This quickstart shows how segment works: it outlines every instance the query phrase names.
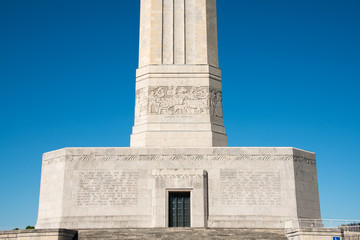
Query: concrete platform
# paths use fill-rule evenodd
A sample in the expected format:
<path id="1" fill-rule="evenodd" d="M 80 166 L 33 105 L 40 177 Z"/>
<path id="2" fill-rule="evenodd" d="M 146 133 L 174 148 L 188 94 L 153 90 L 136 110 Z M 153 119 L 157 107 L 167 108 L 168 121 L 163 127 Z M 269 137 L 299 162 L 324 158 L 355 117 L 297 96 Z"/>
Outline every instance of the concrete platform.
<path id="1" fill-rule="evenodd" d="M 252 240 L 287 240 L 283 230 L 255 229 L 251 230 L 247 229 L 181 229 L 160 228 L 156 229 L 133 229 L 121 230 L 117 229 L 111 230 L 79 230 L 79 240 L 97 240 L 114 239 L 112 240 L 123 239 L 162 240 L 186 240 L 190 239 L 195 240 Z"/>
<path id="2" fill-rule="evenodd" d="M 283 230 L 257 229 L 201 229 L 179 228 L 153 228 L 151 229 L 95 229 L 79 230 L 79 231 L 59 229 L 60 230 L 30 230 L 14 231 L 0 232 L 0 239 L 3 240 L 131 240 L 179 240 L 189 239 L 198 240 L 255 240 L 286 240 Z"/>
<path id="3" fill-rule="evenodd" d="M 22 230 L 4 231 L 0 231 L 0 240 L 75 240 L 77 237 L 77 231 L 75 230 L 61 229 L 34 229 L 30 230 Z"/>

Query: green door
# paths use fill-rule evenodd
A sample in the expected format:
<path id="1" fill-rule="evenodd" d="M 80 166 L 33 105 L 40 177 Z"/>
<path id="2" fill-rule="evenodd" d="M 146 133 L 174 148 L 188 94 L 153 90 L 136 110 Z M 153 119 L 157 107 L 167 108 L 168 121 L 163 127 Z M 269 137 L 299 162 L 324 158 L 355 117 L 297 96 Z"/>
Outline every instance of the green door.
<path id="1" fill-rule="evenodd" d="M 190 227 L 190 192 L 170 192 L 169 195 L 169 227 Z"/>

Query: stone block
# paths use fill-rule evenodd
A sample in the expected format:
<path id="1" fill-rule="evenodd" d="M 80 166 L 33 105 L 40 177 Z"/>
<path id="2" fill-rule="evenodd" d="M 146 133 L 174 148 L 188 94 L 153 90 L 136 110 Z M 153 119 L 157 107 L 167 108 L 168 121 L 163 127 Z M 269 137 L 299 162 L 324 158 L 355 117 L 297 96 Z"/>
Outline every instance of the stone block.
<path id="1" fill-rule="evenodd" d="M 72 240 L 74 239 L 76 234 L 77 234 L 77 231 L 73 230 L 61 229 L 35 229 L 31 230 L 24 230 L 4 231 L 0 231 L 0 240 Z"/>
<path id="2" fill-rule="evenodd" d="M 317 181 L 305 181 L 307 177 L 317 177 L 311 169 L 316 168 L 316 162 L 314 154 L 291 148 L 220 148 L 67 148 L 44 154 L 37 228 L 67 228 L 71 229 L 88 228 L 125 228 L 168 227 L 168 193 L 174 191 L 191 192 L 191 227 L 234 228 L 238 227 L 253 228 L 283 228 L 285 221 L 301 217 L 320 218 Z M 56 197 L 51 197 L 53 189 L 62 189 L 61 193 L 56 192 Z M 301 176 L 304 172 L 297 169 L 307 169 L 306 178 Z M 59 179 L 59 181 L 48 180 L 49 172 L 53 173 L 51 179 Z M 305 182 L 306 188 L 298 188 Z M 298 192 L 307 197 L 297 196 Z"/>
<path id="3" fill-rule="evenodd" d="M 340 229 L 336 229 L 316 228 L 308 228 L 306 229 L 288 230 L 286 234 L 287 238 L 290 240 L 333 240 L 334 237 L 339 237 L 342 239 L 343 235 Z"/>

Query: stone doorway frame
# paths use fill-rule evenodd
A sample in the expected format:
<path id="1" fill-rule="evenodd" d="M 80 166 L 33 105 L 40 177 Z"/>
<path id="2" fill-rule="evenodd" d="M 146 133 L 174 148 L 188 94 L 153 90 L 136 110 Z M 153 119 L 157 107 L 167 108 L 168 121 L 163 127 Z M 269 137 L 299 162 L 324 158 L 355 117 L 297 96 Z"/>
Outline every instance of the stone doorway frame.
<path id="1" fill-rule="evenodd" d="M 172 193 L 189 193 L 190 197 L 190 228 L 192 225 L 191 226 L 192 222 L 192 193 L 193 189 L 191 188 L 192 189 L 188 188 L 190 189 L 166 189 L 166 202 L 165 206 L 166 206 L 165 212 L 166 210 L 166 215 L 165 220 L 167 223 L 167 227 L 170 227 L 170 223 L 169 221 L 170 217 L 170 203 L 169 201 L 171 192 Z M 174 228 L 175 227 L 171 227 L 172 228 Z"/>
<path id="2" fill-rule="evenodd" d="M 158 169 L 153 171 L 154 184 L 152 202 L 153 211 L 152 222 L 152 227 L 156 227 L 167 228 L 169 225 L 169 192 L 190 192 L 190 220 L 191 218 L 190 226 L 193 228 L 202 228 L 207 227 L 207 172 L 203 170 L 185 169 Z"/>

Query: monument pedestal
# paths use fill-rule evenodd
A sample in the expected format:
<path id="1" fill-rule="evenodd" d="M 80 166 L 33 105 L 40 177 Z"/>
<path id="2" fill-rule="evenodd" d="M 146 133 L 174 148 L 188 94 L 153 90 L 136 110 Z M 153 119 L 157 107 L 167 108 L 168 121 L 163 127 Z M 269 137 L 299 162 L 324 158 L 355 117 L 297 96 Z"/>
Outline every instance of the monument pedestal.
<path id="1" fill-rule="evenodd" d="M 320 213 L 315 154 L 292 148 L 236 148 L 220 147 L 218 148 L 67 148 L 43 154 L 43 158 L 39 213 L 36 229 L 53 228 L 85 229 L 108 228 L 139 228 L 168 227 L 171 220 L 175 215 L 169 207 L 171 203 L 170 194 L 180 192 L 189 194 L 190 227 L 231 228 L 283 228 L 286 220 L 300 218 L 320 219 Z"/>
<path id="2" fill-rule="evenodd" d="M 30 230 L 20 230 L 4 231 L 0 231 L 0 240 L 73 240 L 78 239 L 77 236 L 77 231 L 75 230 L 63 229 L 32 229 Z"/>

